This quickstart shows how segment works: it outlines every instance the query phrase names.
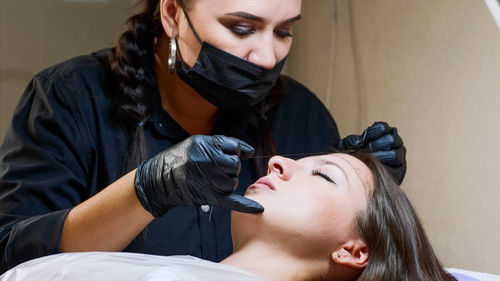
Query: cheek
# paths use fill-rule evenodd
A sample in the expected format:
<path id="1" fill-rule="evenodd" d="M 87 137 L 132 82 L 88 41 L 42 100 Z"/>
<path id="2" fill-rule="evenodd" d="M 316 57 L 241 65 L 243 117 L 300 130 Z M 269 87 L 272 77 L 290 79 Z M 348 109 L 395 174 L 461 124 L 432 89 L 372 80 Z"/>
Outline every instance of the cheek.
<path id="1" fill-rule="evenodd" d="M 344 237 L 347 233 L 351 233 L 355 213 L 348 201 L 329 194 L 312 192 L 308 194 L 298 194 L 290 199 L 286 202 L 293 202 L 288 204 L 284 202 L 282 205 L 286 205 L 286 214 L 282 214 L 289 222 L 293 222 L 294 227 L 300 228 L 302 234 L 317 239 L 335 239 Z"/>
<path id="2" fill-rule="evenodd" d="M 295 197 L 291 197 L 277 205 L 281 205 L 281 208 L 272 208 L 265 218 L 271 220 L 267 223 L 272 225 L 271 229 L 275 230 L 275 236 L 287 237 L 288 243 L 298 245 L 296 244 L 308 245 L 299 251 L 306 256 L 319 254 L 317 253 L 329 254 L 331 250 L 338 246 L 349 238 L 353 224 L 352 217 L 349 212 L 344 211 L 343 203 L 323 194 L 310 194 Z"/>
<path id="3" fill-rule="evenodd" d="M 284 58 L 288 56 L 292 46 L 292 38 L 291 38 L 288 40 L 282 41 L 277 43 L 276 46 L 276 53 L 279 60 L 280 61 Z"/>
<path id="4" fill-rule="evenodd" d="M 190 67 L 193 67 L 198 57 L 201 47 L 200 43 L 199 43 L 194 35 L 188 27 L 184 26 L 178 37 L 177 44 L 178 50 L 180 53 L 185 64 Z"/>
<path id="5" fill-rule="evenodd" d="M 300 222 L 307 221 L 316 221 L 320 220 L 326 215 L 329 217 L 335 214 L 339 205 L 344 204 L 342 201 L 327 193 L 319 191 L 307 191 L 303 189 L 295 190 L 280 191 L 276 192 L 259 189 L 250 189 L 246 191 L 245 197 L 256 201 L 263 205 L 265 209 L 265 213 L 278 219 L 283 220 L 286 218 L 290 221 Z"/>
<path id="6" fill-rule="evenodd" d="M 318 193 L 311 192 L 306 194 L 297 194 L 291 197 L 289 201 L 294 205 L 292 206 L 296 211 L 296 215 L 301 218 L 305 220 L 311 220 L 316 219 L 324 214 L 330 210 L 331 204 L 331 200 L 329 200 L 324 196 Z"/>
<path id="7" fill-rule="evenodd" d="M 311 193 L 292 193 L 285 196 L 281 196 L 270 202 L 272 214 L 270 214 L 278 220 L 277 223 L 287 224 L 301 230 L 302 233 L 310 232 L 308 228 L 313 232 L 322 228 L 331 222 L 328 220 L 336 214 L 332 208 L 332 199 L 320 193 L 309 192 Z"/>

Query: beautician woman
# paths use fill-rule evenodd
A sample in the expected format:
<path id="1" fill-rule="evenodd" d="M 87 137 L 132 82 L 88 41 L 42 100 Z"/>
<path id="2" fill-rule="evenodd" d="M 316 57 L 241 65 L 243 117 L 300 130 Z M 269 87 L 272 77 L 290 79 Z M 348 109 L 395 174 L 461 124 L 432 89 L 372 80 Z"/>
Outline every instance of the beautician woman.
<path id="1" fill-rule="evenodd" d="M 307 154 L 331 151 L 332 146 L 350 149 L 371 148 L 400 182 L 406 170 L 405 150 L 396 130 L 383 123 L 375 123 L 360 136 L 352 135 L 341 141 L 334 121 L 320 101 L 302 85 L 280 74 L 292 44 L 292 27 L 300 17 L 302 0 L 147 0 L 142 12 L 129 19 L 127 31 L 122 35 L 116 47 L 72 59 L 42 71 L 33 78 L 20 100 L 0 151 L 0 273 L 29 259 L 60 252 L 81 251 L 126 251 L 164 255 L 187 254 L 218 262 L 231 253 L 230 209 L 257 214 L 264 210 L 258 203 L 242 197 L 246 187 L 266 171 L 267 156 L 278 154 Z"/>

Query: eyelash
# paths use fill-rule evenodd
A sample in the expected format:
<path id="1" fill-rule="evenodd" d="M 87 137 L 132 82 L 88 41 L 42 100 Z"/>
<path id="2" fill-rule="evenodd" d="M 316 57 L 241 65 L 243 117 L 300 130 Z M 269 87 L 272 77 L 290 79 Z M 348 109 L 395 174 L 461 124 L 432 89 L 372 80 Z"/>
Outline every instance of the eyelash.
<path id="1" fill-rule="evenodd" d="M 234 34 L 242 38 L 248 37 L 249 36 L 255 33 L 255 29 L 251 29 L 245 26 L 233 26 L 229 28 Z M 289 31 L 276 30 L 275 33 L 279 38 L 282 38 L 293 37 L 293 33 L 292 35 Z"/>
<path id="2" fill-rule="evenodd" d="M 238 26 L 234 26 L 230 27 L 230 30 L 236 35 L 243 38 L 255 33 L 255 30 L 252 29 L 248 27 Z"/>
<path id="3" fill-rule="evenodd" d="M 327 175 L 321 171 L 317 169 L 313 170 L 312 173 L 314 175 L 318 175 L 322 177 L 329 182 L 336 184 L 336 182 L 334 181 Z"/>
<path id="4" fill-rule="evenodd" d="M 292 35 L 289 31 L 282 31 L 278 30 L 274 32 L 281 38 L 292 37 L 293 37 L 293 33 Z"/>

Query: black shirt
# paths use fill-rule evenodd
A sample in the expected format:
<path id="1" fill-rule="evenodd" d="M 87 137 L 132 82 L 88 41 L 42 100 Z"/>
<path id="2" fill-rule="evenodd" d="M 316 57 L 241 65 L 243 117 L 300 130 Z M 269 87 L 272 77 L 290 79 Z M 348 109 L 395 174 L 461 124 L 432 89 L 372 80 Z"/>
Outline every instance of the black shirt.
<path id="1" fill-rule="evenodd" d="M 71 208 L 91 197 L 123 175 L 123 161 L 127 154 L 127 137 L 123 129 L 111 120 L 111 102 L 107 88 L 102 86 L 109 49 L 88 55 L 77 57 L 42 71 L 33 78 L 20 100 L 0 150 L 0 273 L 30 259 L 60 252 L 59 244 L 65 217 Z M 151 222 L 145 231 L 130 243 L 125 251 L 162 255 L 182 254 L 195 256 L 213 261 L 221 261 L 233 251 L 230 233 L 230 210 L 214 208 L 207 212 L 201 208 L 177 207 L 171 209 L 166 215 Z M 314 94 L 292 79 L 286 77 L 284 96 L 271 122 L 272 133 L 281 154 L 309 153 L 330 151 L 339 140 L 336 124 L 326 109 Z M 156 106 L 149 121 L 144 124 L 145 135 L 151 157 L 190 136 L 161 107 L 159 92 L 152 93 Z M 243 120 L 221 113 L 213 129 L 213 133 L 236 137 L 251 144 L 255 143 L 255 124 L 250 117 Z M 244 194 L 246 187 L 256 180 L 250 160 L 242 160 L 242 169 L 237 194 Z"/>

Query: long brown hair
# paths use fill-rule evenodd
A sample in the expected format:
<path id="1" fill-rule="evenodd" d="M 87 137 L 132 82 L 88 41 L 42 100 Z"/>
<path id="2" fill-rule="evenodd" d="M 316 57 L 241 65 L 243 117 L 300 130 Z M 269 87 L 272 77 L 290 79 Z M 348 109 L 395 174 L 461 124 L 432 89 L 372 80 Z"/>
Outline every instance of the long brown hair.
<path id="1" fill-rule="evenodd" d="M 127 19 L 127 29 L 121 36 L 113 51 L 110 61 L 111 73 L 115 90 L 113 97 L 113 116 L 125 130 L 129 136 L 128 153 L 125 163 L 124 171 L 128 171 L 137 167 L 140 163 L 148 158 L 148 152 L 143 125 L 150 117 L 152 106 L 152 100 L 151 93 L 157 91 L 157 79 L 154 72 L 154 39 L 160 36 L 165 36 L 161 23 L 159 5 L 161 0 L 142 0 L 143 11 Z M 258 140 L 255 146 L 257 155 L 274 155 L 278 153 L 275 142 L 271 134 L 270 121 L 275 110 L 281 101 L 284 85 L 282 77 L 278 81 L 268 97 L 256 107 L 259 119 L 259 128 L 254 139 Z M 257 176 L 265 174 L 267 170 L 267 159 L 257 157 L 254 161 L 254 170 Z M 187 11 L 195 0 L 177 1 Z"/>
<path id="2" fill-rule="evenodd" d="M 434 252 L 416 213 L 404 192 L 394 181 L 379 161 L 364 153 L 352 154 L 366 164 L 372 172 L 374 181 L 374 188 L 370 191 L 366 210 L 357 216 L 356 222 L 358 231 L 362 238 L 367 243 L 369 250 L 369 260 L 367 266 L 356 280 L 361 281 L 440 281 L 457 280 L 444 270 Z"/>

